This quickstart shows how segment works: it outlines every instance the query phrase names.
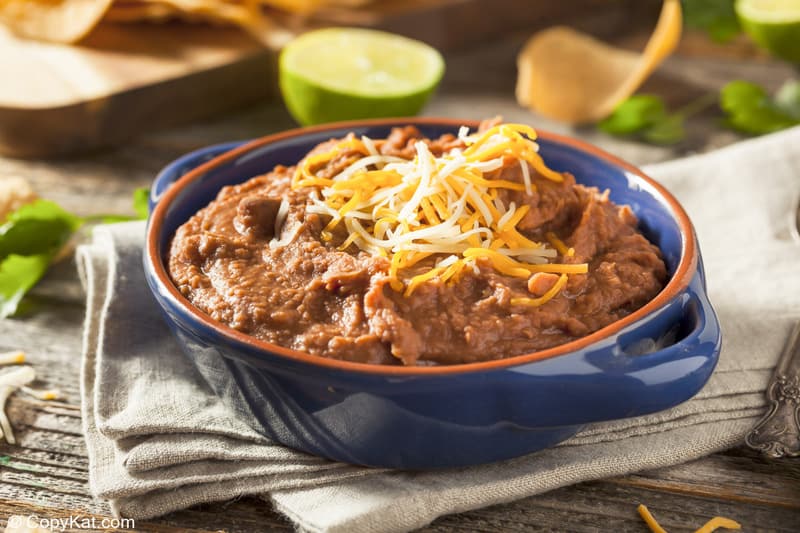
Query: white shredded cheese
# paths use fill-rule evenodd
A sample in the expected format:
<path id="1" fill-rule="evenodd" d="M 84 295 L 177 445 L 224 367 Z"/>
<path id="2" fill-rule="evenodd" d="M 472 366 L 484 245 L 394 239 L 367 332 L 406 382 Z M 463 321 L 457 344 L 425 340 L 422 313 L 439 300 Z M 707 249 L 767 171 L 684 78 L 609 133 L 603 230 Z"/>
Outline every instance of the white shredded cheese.
<path id="1" fill-rule="evenodd" d="M 35 380 L 36 376 L 34 369 L 29 366 L 18 366 L 0 373 L 0 436 L 4 437 L 7 443 L 12 444 L 16 444 L 16 442 L 10 422 L 5 411 L 5 405 L 9 396 L 19 388 L 27 385 L 31 382 Z"/>
<path id="2" fill-rule="evenodd" d="M 449 279 L 466 268 L 476 271 L 475 260 L 484 257 L 502 272 L 517 276 L 540 270 L 540 266 L 557 256 L 557 251 L 525 237 L 515 228 L 530 206 L 503 201 L 509 195 L 500 193 L 504 189 L 534 194 L 534 187 L 529 163 L 544 180 L 563 181 L 561 175 L 546 168 L 537 154 L 536 134 L 530 127 L 519 125 L 498 125 L 486 132 L 471 134 L 466 126 L 459 129 L 458 138 L 465 144 L 435 157 L 426 142 L 415 141 L 413 159 L 381 154 L 379 142 L 362 135 L 360 140 L 350 137 L 337 146 L 363 154 L 332 178 L 318 178 L 312 167 L 331 161 L 339 153 L 336 148 L 326 154 L 315 154 L 300 164 L 293 180 L 293 188 L 309 186 L 316 188 L 309 194 L 308 212 L 331 217 L 321 236 L 322 241 L 333 241 L 335 228 L 344 226 L 348 234 L 340 249 L 354 246 L 369 253 L 386 257 L 391 262 L 390 277 L 394 288 L 399 291 L 403 285 L 398 278 L 398 271 L 432 254 L 445 256 L 433 259 L 433 265 Z M 508 166 L 512 162 L 517 162 L 521 167 L 522 183 L 505 180 L 495 172 Z M 269 242 L 271 247 L 284 246 L 295 237 L 284 230 L 282 237 Z M 416 281 L 429 280 L 416 275 L 407 283 L 406 294 L 412 292 Z M 277 221 L 283 226 L 286 215 L 280 208 Z"/>
<path id="3" fill-rule="evenodd" d="M 20 364 L 25 362 L 25 354 L 22 350 L 17 350 L 8 352 L 0 353 L 0 366 L 16 364 Z"/>

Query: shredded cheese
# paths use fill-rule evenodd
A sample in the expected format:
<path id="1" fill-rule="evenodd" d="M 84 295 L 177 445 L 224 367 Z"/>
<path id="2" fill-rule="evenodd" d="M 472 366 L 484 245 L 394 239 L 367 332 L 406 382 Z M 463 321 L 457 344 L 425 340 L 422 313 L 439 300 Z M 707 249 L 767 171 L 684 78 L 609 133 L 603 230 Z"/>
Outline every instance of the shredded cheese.
<path id="1" fill-rule="evenodd" d="M 9 396 L 19 388 L 26 385 L 35 380 L 36 376 L 34 369 L 29 366 L 18 366 L 0 373 L 0 438 L 4 438 L 7 443 L 12 445 L 16 443 L 11 424 L 5 411 L 5 405 Z"/>
<path id="2" fill-rule="evenodd" d="M 545 303 L 551 299 L 562 290 L 562 289 L 566 284 L 568 278 L 566 274 L 562 274 L 554 285 L 545 294 L 538 298 L 511 298 L 511 305 L 539 306 Z"/>
<path id="3" fill-rule="evenodd" d="M 39 389 L 34 389 L 27 386 L 22 386 L 19 390 L 27 395 L 36 399 L 47 401 L 52 400 L 58 400 L 61 396 L 61 392 L 56 389 L 47 389 L 43 390 Z"/>
<path id="4" fill-rule="evenodd" d="M 737 521 L 722 517 L 714 517 L 705 524 L 696 530 L 695 533 L 711 533 L 720 528 L 735 530 L 741 529 L 741 525 Z"/>
<path id="5" fill-rule="evenodd" d="M 575 254 L 561 240 L 548 238 L 552 247 L 525 237 L 517 227 L 531 208 L 526 204 L 505 203 L 503 191 L 518 191 L 531 196 L 537 191 L 533 177 L 560 182 L 564 179 L 560 173 L 547 168 L 538 152 L 535 130 L 522 124 L 500 124 L 482 133 L 471 134 L 465 126 L 457 132 L 464 148 L 454 148 L 438 156 L 432 153 L 427 143 L 418 140 L 414 145 L 414 157 L 409 159 L 381 154 L 380 149 L 385 141 L 351 136 L 338 143 L 329 151 L 308 156 L 299 164 L 292 181 L 292 188 L 314 187 L 306 211 L 330 217 L 320 236 L 322 241 L 332 242 L 336 229 L 343 225 L 348 234 L 338 246 L 339 251 L 354 246 L 369 253 L 386 257 L 389 261 L 390 286 L 408 297 L 423 283 L 434 280 L 443 283 L 457 281 L 465 270 L 478 272 L 478 260 L 484 260 L 500 273 L 525 279 L 538 271 L 562 274 L 555 286 L 542 297 L 517 299 L 520 305 L 539 306 L 553 298 L 566 284 L 567 274 L 586 273 L 589 265 L 550 263 L 556 256 L 571 256 Z M 428 270 L 401 280 L 401 272 L 436 254 L 443 256 Z M 494 178 L 487 175 L 512 165 L 521 165 L 522 182 Z M 347 165 L 334 176 L 317 173 L 333 161 Z"/>
<path id="6" fill-rule="evenodd" d="M 25 354 L 22 350 L 17 350 L 8 352 L 0 353 L 0 366 L 16 364 L 20 364 L 25 362 Z"/>
<path id="7" fill-rule="evenodd" d="M 547 232 L 545 235 L 547 239 L 556 250 L 563 256 L 569 256 L 569 248 L 565 245 L 563 241 L 558 238 L 553 232 Z"/>
<path id="8" fill-rule="evenodd" d="M 644 504 L 638 504 L 637 511 L 641 517 L 645 522 L 652 533 L 668 533 L 658 523 L 649 510 Z"/>
<path id="9" fill-rule="evenodd" d="M 741 525 L 737 521 L 722 517 L 714 517 L 705 524 L 696 530 L 695 533 L 711 533 L 720 528 L 724 528 L 728 529 L 737 530 L 741 529 Z M 637 508 L 638 513 L 645 522 L 652 533 L 668 533 L 656 520 L 645 505 L 641 504 Z"/>

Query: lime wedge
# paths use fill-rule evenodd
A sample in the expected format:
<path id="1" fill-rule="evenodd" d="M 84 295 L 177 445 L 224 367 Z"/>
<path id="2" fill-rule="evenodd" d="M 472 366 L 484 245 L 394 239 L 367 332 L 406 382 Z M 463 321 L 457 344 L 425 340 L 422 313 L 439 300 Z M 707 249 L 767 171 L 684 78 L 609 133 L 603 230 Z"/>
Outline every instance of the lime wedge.
<path id="1" fill-rule="evenodd" d="M 796 63 L 800 63 L 800 0 L 736 0 L 735 9 L 743 28 L 755 42 L 767 50 L 776 57 Z"/>
<path id="2" fill-rule="evenodd" d="M 282 51 L 279 60 L 279 82 L 284 101 L 292 116 L 301 124 L 307 125 L 342 120 L 415 115 L 421 110 L 441 79 L 444 72 L 444 61 L 437 51 L 424 43 L 393 34 L 378 31 L 352 28 L 331 28 L 306 33 L 289 43 Z"/>

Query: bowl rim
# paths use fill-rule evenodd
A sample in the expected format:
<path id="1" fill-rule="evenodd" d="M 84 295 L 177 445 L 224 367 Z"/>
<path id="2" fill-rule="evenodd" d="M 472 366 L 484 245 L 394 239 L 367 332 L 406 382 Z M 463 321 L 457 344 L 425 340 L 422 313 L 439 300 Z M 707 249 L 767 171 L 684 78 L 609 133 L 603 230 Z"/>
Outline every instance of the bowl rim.
<path id="1" fill-rule="evenodd" d="M 506 369 L 580 351 L 597 342 L 608 339 L 632 324 L 663 307 L 688 288 L 697 268 L 698 257 L 696 240 L 693 227 L 685 210 L 666 188 L 633 165 L 586 142 L 536 128 L 538 137 L 566 145 L 592 155 L 641 178 L 665 200 L 669 211 L 678 224 L 682 242 L 680 259 L 673 275 L 667 284 L 653 299 L 632 313 L 584 337 L 540 351 L 489 361 L 437 366 L 391 366 L 338 360 L 291 349 L 252 337 L 213 319 L 196 307 L 178 291 L 168 275 L 163 257 L 159 254 L 158 243 L 168 208 L 174 198 L 190 184 L 215 168 L 254 150 L 275 142 L 328 131 L 362 127 L 386 127 L 410 125 L 448 127 L 456 131 L 461 126 L 477 128 L 479 121 L 432 117 L 405 117 L 346 121 L 292 129 L 261 137 L 222 154 L 190 171 L 176 181 L 163 193 L 151 213 L 148 221 L 145 248 L 145 260 L 162 289 L 161 293 L 196 322 L 215 331 L 222 338 L 276 356 L 320 367 L 364 374 L 391 376 L 436 376 Z"/>

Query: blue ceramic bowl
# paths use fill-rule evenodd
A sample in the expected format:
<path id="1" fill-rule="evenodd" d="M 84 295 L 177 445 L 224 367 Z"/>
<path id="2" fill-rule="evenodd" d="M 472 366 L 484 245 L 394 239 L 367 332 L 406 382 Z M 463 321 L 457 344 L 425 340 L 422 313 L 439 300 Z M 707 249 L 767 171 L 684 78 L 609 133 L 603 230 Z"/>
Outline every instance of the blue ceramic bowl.
<path id="1" fill-rule="evenodd" d="M 554 169 L 573 173 L 579 183 L 610 190 L 611 200 L 630 205 L 639 218 L 642 232 L 662 250 L 671 278 L 662 292 L 640 310 L 586 337 L 557 347 L 497 361 L 438 367 L 379 366 L 333 360 L 296 351 L 254 339 L 217 322 L 192 306 L 174 287 L 167 274 L 165 258 L 174 230 L 213 199 L 222 186 L 239 183 L 270 170 L 277 164 L 293 165 L 318 143 L 353 131 L 374 138 L 385 137 L 392 126 L 414 124 L 429 138 L 456 131 L 462 123 L 475 128 L 475 123 L 438 119 L 397 119 L 334 124 L 285 132 L 247 143 L 231 143 L 202 149 L 178 159 L 161 172 L 153 185 L 144 264 L 148 284 L 185 352 L 220 397 L 259 432 L 290 447 L 335 460 L 372 466 L 421 469 L 471 465 L 511 458 L 552 446 L 576 434 L 585 424 L 646 414 L 672 407 L 694 396 L 711 376 L 720 350 L 719 322 L 707 298 L 702 264 L 692 225 L 676 200 L 661 186 L 635 168 L 585 143 L 541 131 L 538 141 L 545 161 Z M 653 352 L 641 354 L 649 339 L 672 339 Z"/>

